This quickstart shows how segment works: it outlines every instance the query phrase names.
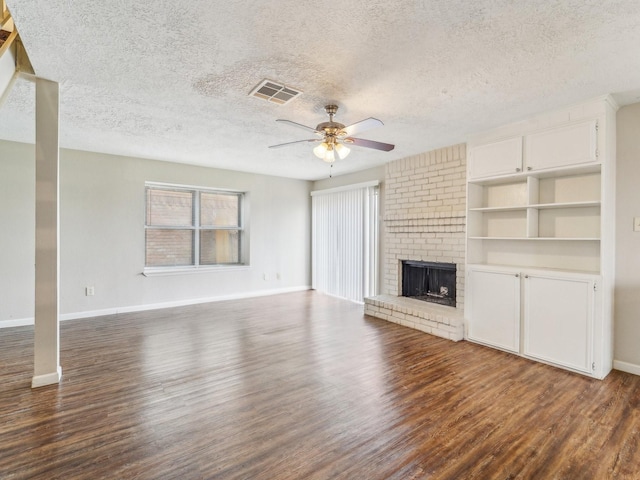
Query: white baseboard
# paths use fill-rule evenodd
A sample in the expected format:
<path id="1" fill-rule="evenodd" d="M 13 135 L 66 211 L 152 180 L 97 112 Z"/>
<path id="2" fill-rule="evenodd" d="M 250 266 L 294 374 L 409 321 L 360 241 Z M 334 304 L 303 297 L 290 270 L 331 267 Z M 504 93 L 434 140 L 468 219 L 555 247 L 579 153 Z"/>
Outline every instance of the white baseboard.
<path id="1" fill-rule="evenodd" d="M 48 385 L 56 384 L 60 382 L 62 375 L 62 370 L 60 366 L 58 366 L 56 371 L 48 374 L 33 376 L 31 388 L 35 388 L 40 387 Z"/>
<path id="2" fill-rule="evenodd" d="M 34 317 L 27 317 L 29 318 L 5 320 L 0 321 L 0 328 L 4 328 L 24 326 L 33 325 L 34 323 Z"/>
<path id="3" fill-rule="evenodd" d="M 206 303 L 255 297 L 266 296 L 309 290 L 311 286 L 299 286 L 279 289 L 272 289 L 210 297 L 190 299 L 159 303 L 119 307 L 62 314 L 58 315 L 61 321 L 88 318 L 99 316 L 136 312 Z M 21 319 L 0 321 L 0 328 L 4 328 L 31 325 L 34 325 L 34 317 Z"/>
<path id="4" fill-rule="evenodd" d="M 640 365 L 630 363 L 616 360 L 613 360 L 613 368 L 624 372 L 633 374 L 640 375 Z"/>

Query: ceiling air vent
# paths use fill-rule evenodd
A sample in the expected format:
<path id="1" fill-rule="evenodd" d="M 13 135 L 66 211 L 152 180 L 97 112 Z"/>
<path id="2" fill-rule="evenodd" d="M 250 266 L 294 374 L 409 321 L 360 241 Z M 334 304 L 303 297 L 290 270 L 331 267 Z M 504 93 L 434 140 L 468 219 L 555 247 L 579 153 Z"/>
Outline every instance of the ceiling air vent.
<path id="1" fill-rule="evenodd" d="M 287 86 L 265 79 L 261 82 L 251 91 L 249 95 L 278 104 L 285 104 L 302 94 L 302 92 Z"/>

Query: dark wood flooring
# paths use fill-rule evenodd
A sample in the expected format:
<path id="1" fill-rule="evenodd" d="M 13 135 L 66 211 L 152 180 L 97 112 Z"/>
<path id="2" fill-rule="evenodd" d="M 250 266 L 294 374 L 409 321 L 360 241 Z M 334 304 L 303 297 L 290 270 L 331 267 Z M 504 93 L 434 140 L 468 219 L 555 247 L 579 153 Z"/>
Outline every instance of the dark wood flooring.
<path id="1" fill-rule="evenodd" d="M 308 291 L 276 296 L 63 322 L 61 329 L 63 381 L 58 385 L 31 390 L 33 328 L 0 329 L 0 479 L 13 479 L 580 479 L 640 479 L 640 377 L 614 371 L 602 382 L 466 342 L 455 343 L 363 315 L 361 306 Z"/>

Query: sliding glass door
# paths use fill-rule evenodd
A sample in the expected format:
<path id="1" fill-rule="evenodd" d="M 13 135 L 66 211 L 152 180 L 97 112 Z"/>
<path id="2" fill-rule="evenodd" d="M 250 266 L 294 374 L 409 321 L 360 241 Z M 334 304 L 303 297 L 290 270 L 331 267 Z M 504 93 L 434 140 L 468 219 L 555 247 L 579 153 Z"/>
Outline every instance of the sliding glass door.
<path id="1" fill-rule="evenodd" d="M 379 199 L 377 182 L 312 192 L 312 287 L 321 292 L 363 303 L 365 297 L 377 294 L 378 260 L 378 219 Z"/>

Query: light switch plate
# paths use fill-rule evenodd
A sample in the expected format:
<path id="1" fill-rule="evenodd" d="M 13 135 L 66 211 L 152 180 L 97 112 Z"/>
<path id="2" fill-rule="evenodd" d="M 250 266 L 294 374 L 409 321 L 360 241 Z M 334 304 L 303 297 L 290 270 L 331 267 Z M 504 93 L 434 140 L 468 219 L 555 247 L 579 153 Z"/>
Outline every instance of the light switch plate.
<path id="1" fill-rule="evenodd" d="M 634 226 L 633 231 L 638 232 L 640 232 L 640 217 L 634 217 Z"/>

